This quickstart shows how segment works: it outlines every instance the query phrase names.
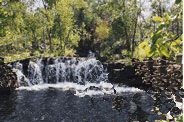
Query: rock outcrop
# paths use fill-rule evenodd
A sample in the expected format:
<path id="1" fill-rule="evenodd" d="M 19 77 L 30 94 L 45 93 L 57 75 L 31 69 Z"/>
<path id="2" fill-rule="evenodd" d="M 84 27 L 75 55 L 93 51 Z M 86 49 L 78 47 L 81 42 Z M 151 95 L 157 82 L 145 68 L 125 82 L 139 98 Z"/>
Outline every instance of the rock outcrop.
<path id="1" fill-rule="evenodd" d="M 104 63 L 105 67 L 107 67 L 108 73 L 109 73 L 108 78 L 109 76 L 109 81 L 113 83 L 120 83 L 131 86 L 135 86 L 140 87 L 142 84 L 143 86 L 142 81 L 142 75 L 140 74 L 141 75 L 136 74 L 135 68 L 134 65 L 129 65 L 123 62 L 117 62 L 115 63 Z"/>
<path id="2" fill-rule="evenodd" d="M 148 58 L 141 62 L 139 60 L 135 59 L 132 60 L 132 64 L 127 64 L 123 62 L 108 63 L 104 63 L 105 67 L 106 66 L 109 73 L 109 78 L 110 82 L 115 83 L 121 83 L 125 85 L 133 86 L 145 89 L 146 90 L 151 88 L 152 89 L 160 91 L 164 90 L 168 90 L 172 92 L 174 92 L 181 89 L 183 76 L 182 73 L 182 64 L 177 63 L 164 59 L 159 59 L 153 60 L 149 58 Z"/>
<path id="3" fill-rule="evenodd" d="M 155 59 L 157 60 L 146 59 L 140 64 L 136 67 L 136 74 L 140 75 L 141 74 L 143 75 L 142 79 L 143 79 L 142 83 L 145 84 L 150 84 L 154 90 L 161 91 L 165 90 L 169 90 L 170 92 L 174 92 L 180 89 L 181 89 L 183 77 L 182 70 L 182 64 L 175 63 L 171 61 L 164 59 Z"/>
<path id="4" fill-rule="evenodd" d="M 18 87 L 17 78 L 16 73 L 11 70 L 13 69 L 5 64 L 4 63 L 3 58 L 0 58 L 0 94 L 8 94 L 14 90 L 14 89 Z"/>
<path id="5" fill-rule="evenodd" d="M 123 62 L 112 63 L 108 63 L 106 64 L 109 74 L 109 80 L 113 83 L 120 83 L 126 85 L 133 86 L 146 90 L 149 94 L 154 100 L 154 109 L 153 109 L 157 114 L 161 116 L 163 120 L 166 120 L 166 115 L 170 110 L 170 115 L 175 118 L 170 119 L 172 121 L 181 114 L 182 110 L 183 109 L 178 106 L 177 107 L 175 102 L 179 102 L 182 103 L 182 99 L 184 96 L 184 90 L 180 87 L 182 87 L 182 81 L 183 77 L 182 70 L 182 64 L 180 63 L 176 63 L 172 61 L 165 59 L 159 59 L 153 60 L 150 58 L 146 58 L 145 60 L 141 62 L 135 59 L 132 60 L 132 64 L 130 65 Z M 146 97 L 142 97 L 142 95 L 138 93 L 134 97 L 136 98 L 131 102 L 126 105 L 131 109 L 128 112 L 132 113 L 136 111 L 136 109 L 139 110 L 139 108 L 143 107 L 143 110 L 146 110 L 147 103 L 144 103 L 142 107 L 139 101 L 144 102 L 145 100 L 143 99 L 149 99 Z M 146 112 L 147 111 L 143 111 L 143 113 Z"/>

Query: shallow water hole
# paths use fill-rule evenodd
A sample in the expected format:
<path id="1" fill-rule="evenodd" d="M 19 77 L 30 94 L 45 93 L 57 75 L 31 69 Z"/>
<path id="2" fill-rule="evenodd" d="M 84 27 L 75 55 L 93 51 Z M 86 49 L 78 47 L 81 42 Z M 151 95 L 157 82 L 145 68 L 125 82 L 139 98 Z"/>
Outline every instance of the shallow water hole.
<path id="1" fill-rule="evenodd" d="M 149 120 L 149 121 L 158 120 L 163 118 L 153 111 L 155 102 L 150 96 L 150 95 L 143 91 L 139 92 L 135 92 L 131 91 L 127 92 L 122 92 L 117 95 L 113 93 L 109 94 L 100 95 L 98 90 L 88 90 L 82 91 L 80 92 L 86 95 L 82 96 L 78 96 L 77 91 L 73 90 L 64 90 L 61 88 L 51 86 L 46 88 L 46 87 L 38 90 L 38 85 L 36 89 L 30 89 L 30 87 L 19 89 L 15 91 L 12 95 L 8 96 L 1 97 L 2 104 L 0 106 L 0 118 L 2 121 L 6 121 L 23 122 L 27 121 L 36 122 L 42 121 L 47 122 L 53 121 L 58 122 L 83 122 L 87 121 L 92 122 L 114 122 L 112 121 L 118 122 L 122 121 L 123 122 L 138 121 L 143 122 Z M 93 94 L 90 92 L 94 92 Z"/>

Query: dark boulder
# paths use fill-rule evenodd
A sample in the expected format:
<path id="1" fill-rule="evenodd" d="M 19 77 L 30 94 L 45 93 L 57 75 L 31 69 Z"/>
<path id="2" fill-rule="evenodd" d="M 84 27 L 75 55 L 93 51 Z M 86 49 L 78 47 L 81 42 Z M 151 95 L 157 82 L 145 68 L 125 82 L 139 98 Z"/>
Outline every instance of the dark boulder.
<path id="1" fill-rule="evenodd" d="M 139 75 L 136 74 L 134 65 L 130 65 L 126 64 L 123 62 L 117 62 L 115 63 L 106 63 L 105 66 L 106 66 L 109 73 L 108 78 L 109 76 L 109 81 L 110 81 L 114 83 L 122 83 L 126 85 L 133 86 L 138 86 L 142 85 L 142 77 L 143 76 Z"/>

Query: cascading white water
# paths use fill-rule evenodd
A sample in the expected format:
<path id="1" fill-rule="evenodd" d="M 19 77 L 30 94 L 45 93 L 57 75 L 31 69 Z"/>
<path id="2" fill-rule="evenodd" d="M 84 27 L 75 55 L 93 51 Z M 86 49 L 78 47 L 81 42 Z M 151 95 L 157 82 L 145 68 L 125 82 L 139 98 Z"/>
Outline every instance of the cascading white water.
<path id="1" fill-rule="evenodd" d="M 16 72 L 17 76 L 17 78 L 19 86 L 29 86 L 33 85 L 31 84 L 29 79 L 23 74 L 23 67 L 21 63 L 17 62 L 16 64 L 14 64 L 13 68 L 14 66 L 13 71 Z"/>
<path id="2" fill-rule="evenodd" d="M 29 61 L 28 65 L 25 73 L 25 64 L 21 64 L 20 62 L 13 64 L 13 68 L 16 73 L 18 78 L 19 86 L 18 90 L 26 89 L 27 90 L 38 90 L 52 87 L 53 88 L 60 88 L 64 90 L 75 90 L 77 96 L 82 97 L 86 95 L 92 96 L 95 95 L 114 94 L 114 89 L 116 89 L 117 94 L 120 93 L 120 94 L 124 92 L 143 92 L 143 91 L 136 88 L 131 87 L 123 86 L 120 87 L 107 82 L 108 80 L 108 74 L 104 69 L 102 63 L 94 58 L 74 58 L 66 59 L 68 58 L 61 59 L 63 58 L 53 59 L 49 58 L 45 58 L 37 61 Z"/>
<path id="3" fill-rule="evenodd" d="M 44 62 L 42 59 L 34 62 L 30 60 L 27 71 L 28 72 L 26 76 L 23 71 L 23 67 L 21 63 L 19 62 L 15 63 L 13 67 L 17 74 L 18 80 L 20 86 L 24 86 L 26 81 L 28 83 L 25 85 L 31 85 L 47 83 L 51 83 L 68 82 L 72 82 L 81 84 L 85 84 L 89 82 L 92 83 L 97 83 L 102 81 L 106 81 L 108 78 L 107 74 L 104 70 L 103 66 L 100 61 L 97 60 L 93 58 L 87 60 L 85 59 L 79 59 L 73 58 L 68 60 L 66 59 L 56 59 L 51 63 L 49 65 L 49 63 L 51 59 L 48 58 L 45 65 Z"/>
<path id="4" fill-rule="evenodd" d="M 92 58 L 94 58 L 95 57 L 95 53 L 90 50 L 89 49 L 89 53 L 87 57 Z"/>
<path id="5" fill-rule="evenodd" d="M 32 85 L 38 84 L 42 84 L 43 82 L 42 74 L 41 70 L 41 66 L 40 61 L 36 62 L 37 63 L 30 61 L 28 68 L 28 73 L 29 75 L 28 76 L 29 82 L 30 80 Z"/>

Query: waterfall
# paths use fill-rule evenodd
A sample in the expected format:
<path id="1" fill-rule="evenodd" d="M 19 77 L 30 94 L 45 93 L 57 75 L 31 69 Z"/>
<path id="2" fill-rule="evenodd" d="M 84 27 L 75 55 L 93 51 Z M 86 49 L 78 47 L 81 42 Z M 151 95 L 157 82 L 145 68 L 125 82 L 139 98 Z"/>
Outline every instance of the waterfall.
<path id="1" fill-rule="evenodd" d="M 17 78 L 19 86 L 29 86 L 33 85 L 31 84 L 29 79 L 23 74 L 23 65 L 20 63 L 18 62 L 14 64 L 13 67 L 13 71 L 16 72 L 17 76 Z"/>
<path id="2" fill-rule="evenodd" d="M 88 56 L 86 57 L 93 58 L 95 57 L 95 53 L 90 50 L 89 51 Z"/>
<path id="3" fill-rule="evenodd" d="M 23 70 L 23 64 L 19 62 L 16 62 L 13 66 L 13 68 L 17 75 L 18 79 L 19 86 L 28 86 L 41 84 L 45 83 L 54 84 L 64 82 L 71 82 L 80 84 L 93 83 L 98 83 L 102 81 L 106 82 L 108 79 L 108 75 L 105 71 L 101 62 L 97 60 L 94 58 L 87 59 L 83 58 L 71 58 L 69 59 L 65 58 L 61 58 L 55 59 L 48 58 L 44 59 L 40 59 L 36 61 L 29 61 L 29 63 L 27 67 L 27 75 Z"/>
<path id="4" fill-rule="evenodd" d="M 116 96 L 117 94 L 121 95 L 123 93 L 132 92 L 136 93 L 139 92 L 143 92 L 143 91 L 136 88 L 124 86 L 112 85 L 112 84 L 108 82 L 108 74 L 104 68 L 101 62 L 97 60 L 94 58 L 59 58 L 55 59 L 51 58 L 41 58 L 43 59 L 35 60 L 33 62 L 33 59 L 26 61 L 26 64 L 24 61 L 16 62 L 12 64 L 11 65 L 14 71 L 16 72 L 19 85 L 19 89 L 18 87 L 17 90 L 39 90 L 51 88 L 58 88 L 64 90 L 74 90 L 76 96 L 83 97 L 87 95 L 90 96 L 114 94 L 114 88 L 116 91 Z"/>

